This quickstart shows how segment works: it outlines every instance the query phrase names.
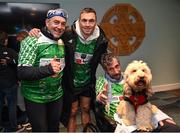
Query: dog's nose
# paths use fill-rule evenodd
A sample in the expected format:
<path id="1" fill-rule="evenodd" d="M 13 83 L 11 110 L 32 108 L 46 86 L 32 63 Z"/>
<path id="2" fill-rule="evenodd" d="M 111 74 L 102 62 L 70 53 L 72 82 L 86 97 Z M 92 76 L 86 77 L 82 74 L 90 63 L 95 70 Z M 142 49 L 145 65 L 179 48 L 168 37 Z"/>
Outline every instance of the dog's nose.
<path id="1" fill-rule="evenodd" d="M 140 80 L 144 80 L 144 76 L 142 76 L 141 75 Z"/>

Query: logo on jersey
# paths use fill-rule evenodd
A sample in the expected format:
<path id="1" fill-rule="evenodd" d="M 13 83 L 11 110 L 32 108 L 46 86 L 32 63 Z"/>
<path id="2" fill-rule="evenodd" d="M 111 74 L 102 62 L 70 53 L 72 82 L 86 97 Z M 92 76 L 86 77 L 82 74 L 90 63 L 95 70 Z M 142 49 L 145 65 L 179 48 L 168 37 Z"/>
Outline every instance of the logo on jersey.
<path id="1" fill-rule="evenodd" d="M 75 52 L 75 63 L 78 64 L 88 64 L 93 55 L 91 54 L 87 54 L 83 53 Z"/>
<path id="2" fill-rule="evenodd" d="M 53 60 L 53 58 L 41 58 L 40 61 L 39 66 L 44 66 L 49 65 L 51 60 Z M 57 58 L 56 60 L 60 62 L 61 66 L 61 71 L 64 69 L 65 65 L 65 59 L 63 58 Z"/>

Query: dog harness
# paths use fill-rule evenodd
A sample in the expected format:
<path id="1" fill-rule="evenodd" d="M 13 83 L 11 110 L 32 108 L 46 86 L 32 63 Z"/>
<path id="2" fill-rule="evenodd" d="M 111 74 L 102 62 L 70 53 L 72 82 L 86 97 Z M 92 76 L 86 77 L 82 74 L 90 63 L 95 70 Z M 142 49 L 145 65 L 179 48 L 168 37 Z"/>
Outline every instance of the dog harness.
<path id="1" fill-rule="evenodd" d="M 136 113 L 137 111 L 138 106 L 145 104 L 148 102 L 147 96 L 145 92 L 145 90 L 144 90 L 140 92 L 137 92 L 133 91 L 131 96 L 129 97 L 124 97 L 124 100 L 130 102 L 134 107 Z"/>

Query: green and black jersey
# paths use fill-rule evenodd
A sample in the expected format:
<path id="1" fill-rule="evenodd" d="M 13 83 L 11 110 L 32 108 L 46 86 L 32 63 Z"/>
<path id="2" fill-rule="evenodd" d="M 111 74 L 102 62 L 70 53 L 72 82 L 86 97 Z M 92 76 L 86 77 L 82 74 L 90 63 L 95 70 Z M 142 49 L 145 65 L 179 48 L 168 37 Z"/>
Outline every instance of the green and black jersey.
<path id="1" fill-rule="evenodd" d="M 56 77 L 50 76 L 49 76 L 35 80 L 28 80 L 30 79 L 24 80 L 22 78 L 21 87 L 22 95 L 27 99 L 34 102 L 39 103 L 45 103 L 50 102 L 56 100 L 62 96 L 63 95 L 63 91 L 61 83 L 63 73 L 63 69 L 65 65 L 64 57 L 65 57 L 64 49 L 64 45 L 63 42 L 60 44 L 57 43 L 57 41 L 52 40 L 48 38 L 42 34 L 40 38 L 28 37 L 24 40 L 22 41 L 19 55 L 19 59 L 18 66 L 27 66 L 36 69 L 40 69 L 49 65 L 51 60 L 55 57 L 60 61 L 61 65 L 61 71 Z M 31 75 L 34 75 L 37 74 L 32 72 Z M 44 71 L 40 71 L 40 73 L 43 72 Z"/>
<path id="2" fill-rule="evenodd" d="M 120 101 L 120 97 L 122 96 L 123 90 L 123 80 L 121 80 L 118 82 L 113 82 L 109 80 L 104 76 L 100 76 L 97 81 L 96 84 L 96 94 L 101 93 L 99 92 L 103 91 L 105 85 L 108 84 L 108 103 L 105 107 L 103 111 L 105 115 L 113 119 L 114 119 L 114 114 L 116 113 L 116 109 Z"/>
<path id="3" fill-rule="evenodd" d="M 90 61 L 94 53 L 94 49 L 96 45 L 96 41 L 94 40 L 92 40 L 89 44 L 85 44 L 81 42 L 79 38 L 77 38 L 77 41 L 75 53 L 74 72 L 74 85 L 76 89 L 81 88 L 83 86 L 88 84 L 92 79 L 91 80 L 91 76 L 90 73 L 91 75 L 90 69 L 91 71 L 90 65 Z"/>

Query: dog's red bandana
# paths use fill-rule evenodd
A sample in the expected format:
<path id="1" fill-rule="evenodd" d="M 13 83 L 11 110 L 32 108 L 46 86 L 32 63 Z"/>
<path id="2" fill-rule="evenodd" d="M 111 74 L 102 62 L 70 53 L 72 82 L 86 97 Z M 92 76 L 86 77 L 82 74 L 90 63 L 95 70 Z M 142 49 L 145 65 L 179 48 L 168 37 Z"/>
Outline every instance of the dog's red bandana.
<path id="1" fill-rule="evenodd" d="M 147 99 L 144 95 L 141 95 L 137 96 L 130 96 L 130 98 L 129 98 L 135 109 L 136 112 L 139 105 L 143 105 L 143 104 L 147 103 Z"/>
<path id="2" fill-rule="evenodd" d="M 124 97 L 124 100 L 129 102 L 134 106 L 135 112 L 136 112 L 139 105 L 142 105 L 148 102 L 147 95 L 143 93 L 137 93 L 133 95 L 128 98 L 129 97 Z"/>

